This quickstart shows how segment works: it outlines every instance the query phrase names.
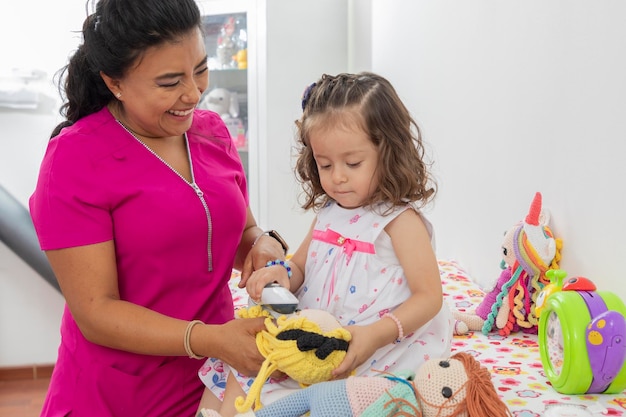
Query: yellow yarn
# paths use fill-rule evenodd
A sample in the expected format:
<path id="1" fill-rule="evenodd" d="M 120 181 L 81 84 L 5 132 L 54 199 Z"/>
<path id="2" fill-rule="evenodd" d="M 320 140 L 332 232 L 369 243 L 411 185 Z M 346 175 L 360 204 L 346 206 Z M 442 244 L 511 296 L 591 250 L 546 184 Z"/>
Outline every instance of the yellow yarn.
<path id="1" fill-rule="evenodd" d="M 272 373 L 279 370 L 300 383 L 302 387 L 315 383 L 330 380 L 332 371 L 341 363 L 346 354 L 346 350 L 333 350 L 323 359 L 317 358 L 316 353 L 317 349 L 299 350 L 297 340 L 279 340 L 279 335 L 291 330 L 299 330 L 316 335 L 337 339 L 347 342 L 351 340 L 351 334 L 338 323 L 336 328 L 324 332 L 319 324 L 306 317 L 296 314 L 288 316 L 281 316 L 275 321 L 269 316 L 265 321 L 266 330 L 257 334 L 256 343 L 260 353 L 266 358 L 245 399 L 239 396 L 235 402 L 236 409 L 241 413 L 248 411 L 254 406 L 255 411 L 262 407 L 260 399 L 262 387 Z M 258 305 L 247 309 L 252 311 L 241 312 L 244 316 L 253 317 L 257 314 L 262 314 L 257 310 L 252 310 Z"/>
<path id="2" fill-rule="evenodd" d="M 272 315 L 260 305 L 255 305 L 245 308 L 239 309 L 237 312 L 239 318 L 252 318 L 265 317 L 269 317 Z"/>

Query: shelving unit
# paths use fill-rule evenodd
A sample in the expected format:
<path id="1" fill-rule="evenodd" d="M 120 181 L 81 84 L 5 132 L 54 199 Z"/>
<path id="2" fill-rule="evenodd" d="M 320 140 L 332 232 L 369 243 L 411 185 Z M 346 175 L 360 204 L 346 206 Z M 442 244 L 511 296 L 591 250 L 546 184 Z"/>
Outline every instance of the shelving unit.
<path id="1" fill-rule="evenodd" d="M 199 107 L 212 109 L 227 100 L 229 112 L 220 112 L 234 139 L 246 173 L 246 177 L 250 180 L 248 138 L 249 131 L 248 82 L 247 57 L 247 12 L 218 13 L 203 16 L 203 27 L 205 35 L 205 46 L 208 57 L 210 87 L 201 101 Z M 220 88 L 220 92 L 214 91 Z"/>
<path id="2" fill-rule="evenodd" d="M 206 46 L 210 68 L 208 93 L 214 88 L 225 88 L 236 93 L 239 104 L 239 117 L 246 132 L 245 146 L 238 146 L 247 174 L 251 210 L 262 227 L 279 229 L 294 246 L 306 234 L 310 222 L 298 208 L 297 200 L 300 188 L 296 183 L 293 170 L 294 122 L 301 114 L 301 94 L 304 88 L 324 73 L 336 73 L 346 71 L 348 66 L 347 38 L 348 15 L 347 0 L 196 0 L 202 13 L 205 26 Z M 237 55 L 237 48 L 218 57 L 218 39 L 226 22 L 231 17 L 240 47 L 244 46 L 239 30 L 245 26 L 245 46 L 247 57 L 245 68 L 239 68 L 239 59 L 224 61 L 224 57 Z"/>

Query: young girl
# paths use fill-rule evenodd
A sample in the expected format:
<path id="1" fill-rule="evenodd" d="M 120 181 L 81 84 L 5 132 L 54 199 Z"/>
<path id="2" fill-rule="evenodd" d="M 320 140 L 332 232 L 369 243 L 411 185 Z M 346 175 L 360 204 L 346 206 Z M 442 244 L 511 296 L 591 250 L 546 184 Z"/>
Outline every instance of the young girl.
<path id="1" fill-rule="evenodd" d="M 435 189 L 424 158 L 424 149 L 418 127 L 392 86 L 384 77 L 371 73 L 325 75 L 306 90 L 302 101 L 303 115 L 297 122 L 299 151 L 296 170 L 306 198 L 302 208 L 316 210 L 317 216 L 310 231 L 287 265 L 276 262 L 255 272 L 244 283 L 251 298 L 257 300 L 266 284 L 275 281 L 291 290 L 298 297 L 300 309 L 314 308 L 329 311 L 350 331 L 352 338 L 345 359 L 334 371 L 334 378 L 343 378 L 353 373 L 360 376 L 372 376 L 382 371 L 414 370 L 431 357 L 447 357 L 450 353 L 453 319 L 443 299 L 439 272 L 433 247 L 433 229 L 419 210 L 434 197 Z M 270 380 L 263 389 L 262 402 L 267 404 L 299 387 L 293 380 Z M 205 365 L 203 380 L 215 393 L 215 361 Z M 232 398 L 228 388 L 224 398 L 222 415 L 229 415 Z M 238 376 L 244 391 L 250 382 Z"/>

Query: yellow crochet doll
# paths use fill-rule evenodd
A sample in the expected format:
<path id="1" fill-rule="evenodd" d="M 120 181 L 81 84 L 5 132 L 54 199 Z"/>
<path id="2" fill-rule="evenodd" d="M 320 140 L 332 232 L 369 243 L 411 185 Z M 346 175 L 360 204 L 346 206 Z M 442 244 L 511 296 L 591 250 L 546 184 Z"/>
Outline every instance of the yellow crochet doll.
<path id="1" fill-rule="evenodd" d="M 240 317 L 245 318 L 266 316 L 265 325 L 267 329 L 257 334 L 256 339 L 257 346 L 265 360 L 246 397 L 238 397 L 235 403 L 238 412 L 245 412 L 253 408 L 257 410 L 262 406 L 260 397 L 262 387 L 269 376 L 276 371 L 281 371 L 299 383 L 303 387 L 319 382 L 331 380 L 331 371 L 340 364 L 345 356 L 351 336 L 331 314 L 321 310 L 311 309 L 302 310 L 290 315 L 283 315 L 274 320 L 265 309 L 259 306 L 254 306 L 239 311 Z"/>

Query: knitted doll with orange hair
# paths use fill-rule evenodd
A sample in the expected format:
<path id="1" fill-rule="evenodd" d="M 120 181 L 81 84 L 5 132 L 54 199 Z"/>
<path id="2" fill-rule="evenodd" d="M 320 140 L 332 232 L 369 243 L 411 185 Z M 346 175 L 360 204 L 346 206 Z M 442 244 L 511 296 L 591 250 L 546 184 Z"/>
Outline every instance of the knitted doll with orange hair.
<path id="1" fill-rule="evenodd" d="M 257 411 L 249 411 L 237 416 L 242 417 L 299 417 L 309 412 L 311 417 L 374 417 L 397 416 L 438 417 L 511 417 L 511 413 L 499 397 L 492 383 L 490 372 L 468 353 L 459 352 L 446 359 L 432 359 L 424 363 L 416 372 L 408 372 L 404 375 L 392 375 L 381 373 L 381 377 L 350 377 L 346 379 L 319 383 L 293 393 L 266 406 Z M 220 417 L 216 411 L 202 409 L 198 415 L 202 417 Z"/>

